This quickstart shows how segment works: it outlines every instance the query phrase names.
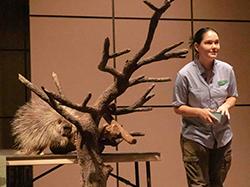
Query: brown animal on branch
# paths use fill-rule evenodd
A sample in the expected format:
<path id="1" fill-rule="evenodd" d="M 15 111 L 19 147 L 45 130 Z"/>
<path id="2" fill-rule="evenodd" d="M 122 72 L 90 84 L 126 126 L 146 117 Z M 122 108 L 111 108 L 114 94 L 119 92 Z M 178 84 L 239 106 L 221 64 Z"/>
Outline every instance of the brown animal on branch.
<path id="1" fill-rule="evenodd" d="M 69 122 L 52 108 L 45 102 L 38 98 L 31 99 L 31 100 L 17 110 L 14 119 L 11 123 L 12 130 L 12 134 L 15 138 L 15 147 L 18 151 L 17 154 L 44 154 L 44 151 L 48 146 L 52 152 L 56 154 L 64 154 L 76 150 L 75 143 L 76 133 L 76 129 L 74 125 Z M 136 139 L 131 136 L 143 136 L 143 134 L 138 132 L 127 133 L 122 126 L 114 121 L 111 125 L 107 124 L 100 126 L 99 130 L 101 134 L 100 145 L 107 145 L 116 146 L 123 140 L 122 136 L 129 143 L 136 143 Z M 74 115 L 77 119 L 77 113 L 73 110 L 69 108 L 65 107 L 71 115 Z"/>
<path id="2" fill-rule="evenodd" d="M 70 123 L 66 120 L 45 102 L 38 98 L 31 100 L 17 110 L 14 119 L 11 124 L 12 129 L 12 133 L 15 138 L 15 145 L 18 150 L 18 153 L 23 154 L 43 154 L 44 149 L 50 147 L 53 153 L 66 153 L 75 150 L 75 145 L 74 145 L 76 130 L 75 126 Z M 68 108 L 68 112 L 72 115 L 75 115 L 72 109 Z"/>
<path id="3" fill-rule="evenodd" d="M 150 78 L 145 76 L 141 76 L 136 78 L 132 78 L 133 73 L 143 66 L 156 62 L 173 58 L 184 58 L 188 52 L 187 50 L 171 51 L 182 44 L 181 42 L 164 49 L 157 54 L 149 58 L 143 59 L 142 58 L 149 50 L 161 15 L 169 8 L 173 0 L 166 0 L 160 8 L 156 7 L 148 1 L 144 1 L 146 5 L 154 11 L 154 13 L 150 21 L 148 33 L 144 45 L 132 59 L 126 61 L 126 62 L 121 72 L 107 64 L 110 59 L 115 58 L 130 52 L 130 50 L 125 50 L 121 52 L 113 54 L 109 53 L 110 42 L 108 37 L 105 39 L 103 53 L 101 61 L 98 66 L 99 70 L 111 74 L 115 79 L 113 83 L 102 93 L 92 106 L 89 106 L 88 103 L 91 98 L 91 93 L 84 100 L 82 105 L 76 104 L 73 103 L 63 96 L 62 91 L 60 86 L 58 86 L 59 94 L 49 91 L 42 87 L 42 90 L 37 87 L 19 74 L 19 80 L 23 83 L 67 120 L 73 124 L 77 130 L 77 137 L 76 146 L 79 163 L 81 168 L 82 182 L 82 187 L 105 187 L 109 174 L 112 169 L 110 166 L 104 165 L 101 155 L 103 148 L 103 136 L 109 137 L 116 133 L 111 132 L 118 129 L 118 135 L 130 143 L 136 143 L 136 140 L 117 122 L 113 116 L 114 115 L 126 114 L 134 112 L 151 110 L 151 108 L 146 107 L 142 107 L 147 101 L 151 99 L 154 95 L 150 93 L 154 86 L 152 85 L 139 100 L 129 107 L 120 109 L 115 106 L 113 101 L 125 92 L 128 88 L 142 83 L 153 82 L 166 82 L 170 80 L 169 78 Z M 78 118 L 70 114 L 65 108 L 65 106 L 76 110 L 83 113 Z M 108 125 L 102 129 L 107 130 L 107 134 L 100 131 L 99 125 L 101 118 L 105 119 Z M 111 144 L 116 143 L 111 141 Z"/>

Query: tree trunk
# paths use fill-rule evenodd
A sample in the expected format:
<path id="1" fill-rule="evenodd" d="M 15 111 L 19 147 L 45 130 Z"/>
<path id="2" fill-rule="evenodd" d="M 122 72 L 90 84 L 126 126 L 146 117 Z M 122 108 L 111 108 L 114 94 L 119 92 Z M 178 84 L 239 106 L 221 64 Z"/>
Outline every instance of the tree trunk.
<path id="1" fill-rule="evenodd" d="M 98 134 L 99 134 L 97 127 L 94 121 L 97 121 L 93 119 L 91 115 L 88 115 L 88 119 L 85 114 L 85 117 L 81 119 L 82 124 L 86 127 L 87 126 L 89 130 L 86 132 L 82 133 L 78 133 L 77 140 L 77 146 L 76 144 L 77 149 L 78 161 L 81 169 L 82 187 L 106 187 L 107 181 L 109 175 L 112 170 L 112 167 L 108 165 L 104 165 L 103 160 L 101 157 L 101 153 L 99 145 L 99 138 Z"/>
<path id="2" fill-rule="evenodd" d="M 81 170 L 82 187 L 106 187 L 107 183 L 107 178 L 108 180 L 109 173 L 112 169 L 112 168 L 104 165 L 100 155 L 93 153 L 91 154 L 96 154 L 95 157 L 95 159 L 93 159 L 93 155 L 86 153 L 86 146 L 85 148 L 78 150 L 77 149 L 78 156 L 78 160 Z"/>

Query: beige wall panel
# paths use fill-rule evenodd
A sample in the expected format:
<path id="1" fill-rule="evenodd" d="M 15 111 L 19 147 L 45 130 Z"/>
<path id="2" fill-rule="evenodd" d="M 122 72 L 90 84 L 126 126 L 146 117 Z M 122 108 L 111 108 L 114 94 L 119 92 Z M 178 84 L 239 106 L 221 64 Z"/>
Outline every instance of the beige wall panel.
<path id="1" fill-rule="evenodd" d="M 249 123 L 250 119 L 250 115 L 249 114 L 250 108 L 249 106 L 247 107 L 236 107 L 231 110 L 231 121 L 232 129 L 234 134 L 233 141 L 233 157 L 232 166 L 226 181 L 225 186 L 228 187 L 237 187 L 235 186 L 244 187 L 248 187 L 250 183 L 250 151 L 249 147 L 250 127 Z"/>
<path id="2" fill-rule="evenodd" d="M 45 176 L 39 179 L 33 183 L 33 186 L 36 187 L 80 187 L 80 170 L 78 165 L 76 164 L 72 165 L 65 165 L 52 172 Z M 45 165 L 43 166 L 35 166 L 33 169 L 33 175 L 34 177 L 38 176 L 44 172 L 45 172 L 55 166 L 57 165 Z"/>
<path id="3" fill-rule="evenodd" d="M 147 5 L 143 3 L 143 0 L 118 0 L 120 1 L 115 1 L 115 16 L 136 17 L 151 17 L 151 16 L 153 12 Z M 175 0 L 172 4 L 170 8 L 164 13 L 162 17 L 165 18 L 190 18 L 190 2 L 187 0 L 181 1 Z M 162 5 L 164 1 L 162 0 L 150 0 L 151 3 L 158 7 Z"/>
<path id="4" fill-rule="evenodd" d="M 52 15 L 64 15 L 85 16 L 110 16 L 112 15 L 112 11 L 111 0 L 101 0 L 103 1 L 97 0 L 69 0 L 71 1 L 65 0 L 52 0 L 54 1 L 48 0 L 30 0 L 30 14 L 36 14 L 47 15 L 45 14 Z"/>
<path id="5" fill-rule="evenodd" d="M 249 10 L 250 6 L 250 1 L 248 0 L 241 0 L 237 1 L 233 0 L 211 0 L 207 1 L 197 0 L 193 0 L 193 8 L 194 18 L 199 19 L 228 19 L 239 20 L 237 19 L 244 20 L 249 20 L 250 18 L 250 14 Z"/>
<path id="6" fill-rule="evenodd" d="M 173 59 L 157 62 L 143 67 L 134 74 L 133 77 L 144 75 L 150 77 L 168 77 L 172 78 L 172 81 L 167 83 L 157 83 L 153 91 L 157 95 L 147 103 L 149 104 L 171 104 L 173 84 L 176 76 L 177 71 L 186 63 L 191 60 L 191 52 L 186 59 Z M 131 59 L 136 52 L 142 47 L 145 41 L 146 36 L 148 27 L 148 21 L 129 20 L 120 20 L 116 22 L 116 44 L 117 52 L 127 48 L 131 49 L 130 53 L 121 57 L 117 58 L 117 66 L 120 71 L 124 64 L 127 59 Z M 151 56 L 155 55 L 165 48 L 179 42 L 184 41 L 184 44 L 175 50 L 186 48 L 188 48 L 188 40 L 190 36 L 190 24 L 187 22 L 181 22 L 161 21 L 158 26 L 151 48 L 150 52 L 143 58 L 147 58 Z M 119 105 L 126 105 L 131 104 L 138 99 L 139 96 L 143 95 L 145 91 L 149 86 L 151 84 L 142 84 L 140 85 L 134 86 L 128 89 L 125 94 L 121 96 L 118 100 Z"/>
<path id="7" fill-rule="evenodd" d="M 250 104 L 250 87 L 246 84 L 250 82 L 250 70 L 249 65 L 250 61 L 249 58 L 250 40 L 249 36 L 250 30 L 250 25 L 245 23 L 222 23 L 200 22 L 194 22 L 195 30 L 201 27 L 208 26 L 215 28 L 219 32 L 220 36 L 221 49 L 218 58 L 227 62 L 233 66 L 237 77 L 238 89 L 240 97 L 239 96 L 238 103 L 241 104 Z"/>
<path id="8" fill-rule="evenodd" d="M 100 95 L 104 89 L 111 84 L 113 79 L 109 74 L 101 72 L 97 69 L 98 64 L 101 58 L 104 38 L 108 36 L 110 37 L 111 29 L 111 22 L 107 20 L 97 20 L 61 19 L 31 18 L 31 73 L 32 81 L 38 85 L 42 85 L 50 89 L 55 89 L 51 76 L 51 72 L 56 72 L 58 75 L 64 90 L 66 96 L 76 102 L 82 102 L 83 99 L 90 91 L 93 96 L 90 103 L 96 99 Z"/>

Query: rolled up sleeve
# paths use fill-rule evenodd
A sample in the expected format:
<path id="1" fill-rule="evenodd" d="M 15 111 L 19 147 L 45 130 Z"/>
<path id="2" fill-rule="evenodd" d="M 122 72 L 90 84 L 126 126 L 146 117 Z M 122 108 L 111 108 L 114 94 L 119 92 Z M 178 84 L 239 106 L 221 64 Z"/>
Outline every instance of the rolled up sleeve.
<path id="1" fill-rule="evenodd" d="M 187 80 L 179 73 L 178 73 L 175 81 L 175 85 L 173 91 L 173 100 L 172 104 L 174 107 L 178 107 L 182 105 L 186 105 L 187 103 L 188 98 L 187 94 L 188 96 Z"/>

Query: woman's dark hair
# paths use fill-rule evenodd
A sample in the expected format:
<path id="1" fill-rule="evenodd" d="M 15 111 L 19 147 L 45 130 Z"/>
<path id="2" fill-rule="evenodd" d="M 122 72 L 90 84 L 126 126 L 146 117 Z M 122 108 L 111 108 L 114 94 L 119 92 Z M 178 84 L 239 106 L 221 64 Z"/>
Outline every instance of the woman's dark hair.
<path id="1" fill-rule="evenodd" d="M 190 48 L 194 48 L 194 44 L 196 43 L 200 44 L 203 39 L 204 34 L 209 31 L 213 31 L 218 34 L 218 33 L 215 29 L 208 27 L 204 27 L 206 28 L 202 28 L 197 31 L 193 37 L 191 37 L 189 44 L 190 44 Z"/>

